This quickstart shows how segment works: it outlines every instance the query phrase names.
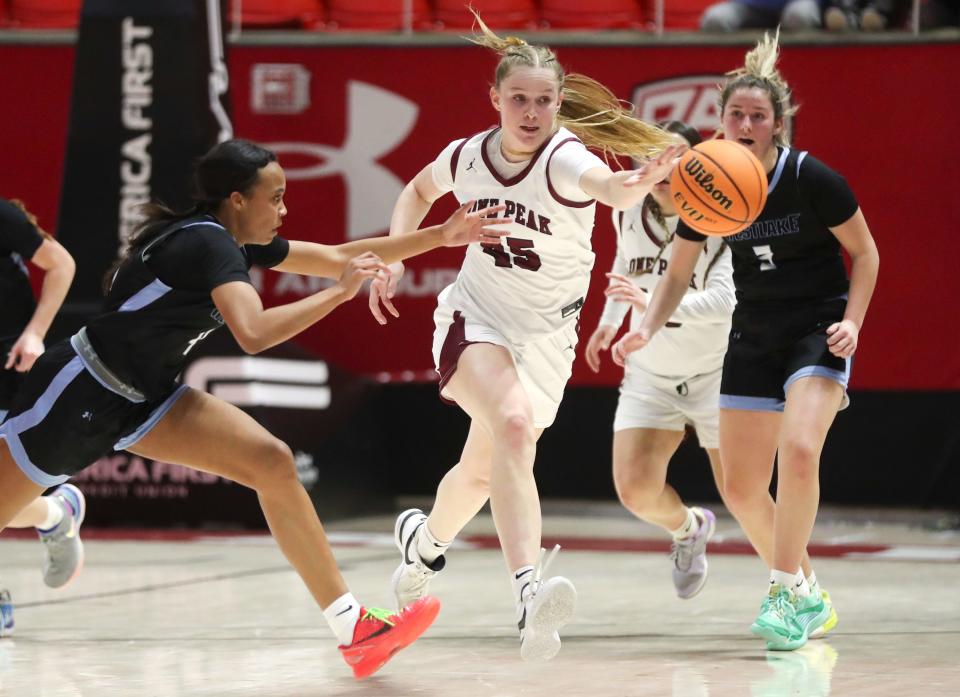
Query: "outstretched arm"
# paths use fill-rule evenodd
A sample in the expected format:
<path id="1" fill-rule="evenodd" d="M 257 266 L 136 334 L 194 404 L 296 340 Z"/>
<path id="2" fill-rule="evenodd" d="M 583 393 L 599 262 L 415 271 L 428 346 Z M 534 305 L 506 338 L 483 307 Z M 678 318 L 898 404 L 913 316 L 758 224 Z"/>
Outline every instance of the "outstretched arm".
<path id="1" fill-rule="evenodd" d="M 492 239 L 504 235 L 506 229 L 498 230 L 496 226 L 503 226 L 512 221 L 506 219 L 496 220 L 488 219 L 505 209 L 503 205 L 470 212 L 474 201 L 463 204 L 445 223 L 406 234 L 384 236 L 354 241 L 338 245 L 329 245 L 300 241 L 291 241 L 288 255 L 275 269 L 281 271 L 330 278 L 336 278 L 340 276 L 349 260 L 361 254 L 372 252 L 388 264 L 408 258 L 442 246 L 459 246 L 486 239 Z"/>
<path id="2" fill-rule="evenodd" d="M 384 279 L 390 273 L 388 268 L 374 253 L 367 253 L 356 257 L 348 262 L 338 282 L 329 288 L 294 302 L 264 310 L 260 296 L 251 284 L 241 281 L 233 281 L 220 285 L 213 289 L 211 296 L 225 323 L 242 349 L 247 353 L 254 354 L 276 345 L 296 335 L 324 317 L 341 304 L 354 297 L 365 279 Z"/>
<path id="3" fill-rule="evenodd" d="M 614 173 L 607 167 L 595 167 L 584 172 L 580 180 L 580 186 L 587 195 L 615 209 L 626 210 L 640 203 L 655 184 L 669 177 L 687 146 L 678 144 L 669 146 L 657 156 L 635 170 L 627 170 Z"/>

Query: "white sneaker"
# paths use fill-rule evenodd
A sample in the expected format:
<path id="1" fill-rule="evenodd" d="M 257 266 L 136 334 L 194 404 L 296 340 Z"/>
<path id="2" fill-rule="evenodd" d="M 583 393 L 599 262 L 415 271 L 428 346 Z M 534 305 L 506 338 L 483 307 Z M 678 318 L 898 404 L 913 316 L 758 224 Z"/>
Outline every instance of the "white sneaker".
<path id="1" fill-rule="evenodd" d="M 445 567 L 445 557 L 441 555 L 431 563 L 424 562 L 418 553 L 416 541 L 417 534 L 421 527 L 426 524 L 427 517 L 420 509 L 409 509 L 399 515 L 395 524 L 395 542 L 401 554 L 402 560 L 392 577 L 391 584 L 397 603 L 397 608 L 401 609 L 425 596 L 430 582 L 435 575 Z"/>
<path id="2" fill-rule="evenodd" d="M 561 645 L 558 629 L 568 623 L 574 614 L 577 596 L 574 586 L 568 579 L 558 576 L 542 580 L 542 576 L 560 548 L 558 544 L 544 564 L 545 550 L 541 550 L 540 558 L 534 571 L 529 593 L 518 607 L 518 626 L 521 638 L 521 658 L 526 661 L 545 661 L 551 659 L 559 652 Z"/>

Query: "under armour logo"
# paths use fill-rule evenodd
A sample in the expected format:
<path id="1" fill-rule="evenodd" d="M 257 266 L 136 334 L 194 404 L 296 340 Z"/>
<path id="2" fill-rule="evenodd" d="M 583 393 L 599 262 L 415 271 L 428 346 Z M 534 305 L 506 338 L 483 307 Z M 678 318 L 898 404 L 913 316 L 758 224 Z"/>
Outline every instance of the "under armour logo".
<path id="1" fill-rule="evenodd" d="M 340 148 L 314 143 L 281 142 L 264 144 L 281 157 L 286 154 L 315 158 L 320 164 L 305 167 L 285 166 L 287 180 L 298 180 L 340 175 L 345 180 L 347 197 L 347 238 L 352 240 L 381 232 L 391 216 L 395 201 L 406 184 L 376 160 L 391 152 L 405 140 L 415 124 L 419 108 L 414 102 L 379 87 L 352 80 L 348 84 L 347 129 L 344 144 Z"/>
<path id="2" fill-rule="evenodd" d="M 688 386 L 686 382 L 685 382 L 676 386 L 675 388 L 679 396 L 687 396 L 689 392 Z"/>
<path id="3" fill-rule="evenodd" d="M 91 422 L 93 417 L 93 413 L 90 411 L 84 411 L 81 416 L 82 419 L 88 422 Z"/>
<path id="4" fill-rule="evenodd" d="M 470 162 L 465 171 L 477 171 L 475 167 L 474 168 L 475 158 L 472 158 Z"/>

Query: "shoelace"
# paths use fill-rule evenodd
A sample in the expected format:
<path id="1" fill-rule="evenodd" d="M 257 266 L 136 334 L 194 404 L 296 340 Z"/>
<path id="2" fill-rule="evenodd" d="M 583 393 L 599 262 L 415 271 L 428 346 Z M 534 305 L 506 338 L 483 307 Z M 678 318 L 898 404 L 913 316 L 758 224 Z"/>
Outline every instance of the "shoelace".
<path id="1" fill-rule="evenodd" d="M 362 621 L 373 619 L 381 621 L 390 626 L 395 626 L 394 622 L 390 621 L 390 617 L 393 613 L 388 610 L 380 608 L 367 608 L 359 620 Z"/>
<path id="2" fill-rule="evenodd" d="M 531 592 L 527 599 L 530 600 L 534 597 L 541 587 L 545 573 L 557 555 L 561 548 L 560 544 L 556 544 L 545 561 L 546 552 L 546 548 L 541 548 L 537 563 L 534 568 L 533 577 L 531 584 Z"/>
<path id="3" fill-rule="evenodd" d="M 672 540 L 671 547 L 670 558 L 674 563 L 676 567 L 683 571 L 688 571 L 691 567 L 694 556 L 693 550 L 694 546 L 694 535 L 689 538 L 678 540 Z"/>
<path id="4" fill-rule="evenodd" d="M 791 600 L 789 591 L 783 590 L 779 590 L 775 595 L 771 595 L 769 609 L 773 610 L 779 617 L 784 618 L 795 613 L 795 609 Z"/>

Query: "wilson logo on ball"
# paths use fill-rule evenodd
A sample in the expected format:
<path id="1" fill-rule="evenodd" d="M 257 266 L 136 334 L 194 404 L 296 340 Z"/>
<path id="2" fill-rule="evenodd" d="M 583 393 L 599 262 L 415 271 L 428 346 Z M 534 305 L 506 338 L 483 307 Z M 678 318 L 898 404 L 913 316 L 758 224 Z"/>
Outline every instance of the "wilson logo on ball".
<path id="1" fill-rule="evenodd" d="M 670 190 L 679 216 L 689 227 L 703 234 L 721 236 L 736 234 L 750 225 L 762 211 L 767 198 L 767 178 L 761 164 L 750 150 L 736 142 L 724 140 L 710 140 L 699 144 L 684 153 L 670 180 Z"/>
<path id="2" fill-rule="evenodd" d="M 709 173 L 700 159 L 693 157 L 688 160 L 684 166 L 684 170 L 688 173 L 699 186 L 701 190 L 715 201 L 717 205 L 729 210 L 734 203 L 714 182 L 714 178 L 713 174 Z"/>

